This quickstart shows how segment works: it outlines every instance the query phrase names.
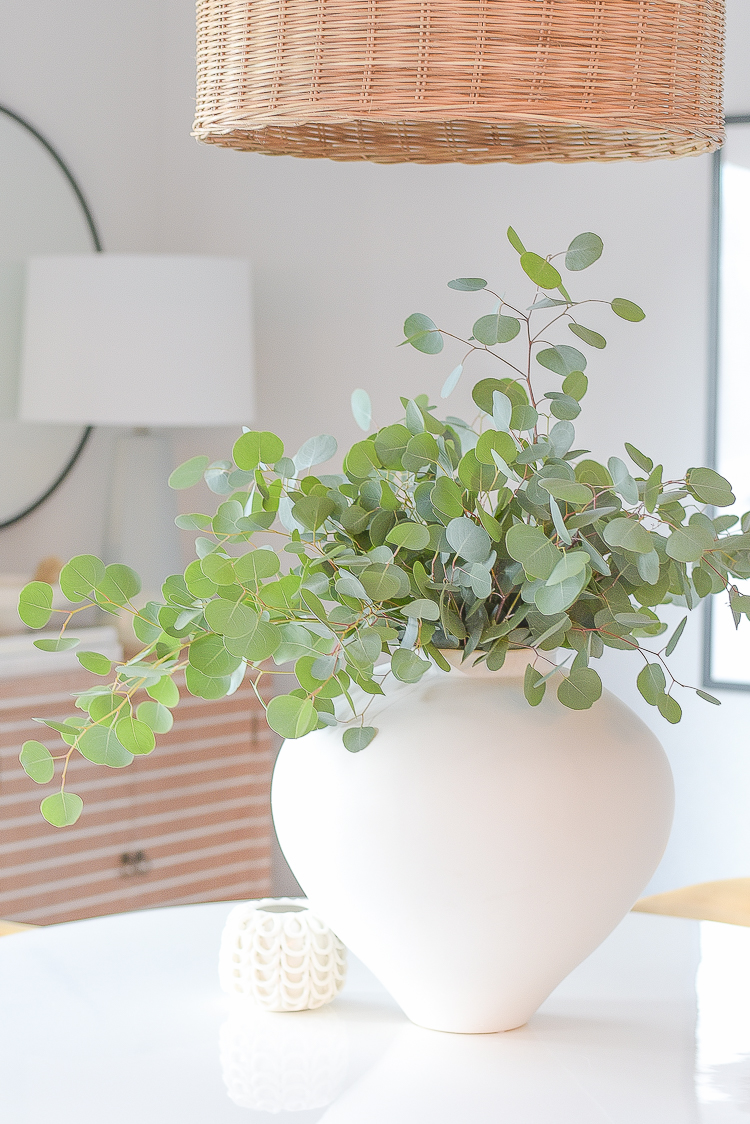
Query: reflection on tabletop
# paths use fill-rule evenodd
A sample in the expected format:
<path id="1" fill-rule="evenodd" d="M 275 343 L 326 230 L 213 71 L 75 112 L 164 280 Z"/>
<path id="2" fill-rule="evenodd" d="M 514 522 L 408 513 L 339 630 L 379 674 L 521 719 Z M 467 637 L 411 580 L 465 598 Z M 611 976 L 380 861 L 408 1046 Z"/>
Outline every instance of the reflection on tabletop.
<path id="1" fill-rule="evenodd" d="M 310 1110 L 328 1105 L 327 1111 L 314 1117 L 328 1124 L 413 1124 L 417 1121 L 491 1121 L 499 1111 L 510 1121 L 591 1124 L 608 1121 L 690 1121 L 725 1124 L 750 1118 L 750 931 L 709 922 L 697 924 L 662 918 L 653 924 L 631 916 L 599 951 L 556 991 L 526 1028 L 500 1035 L 453 1035 L 424 1030 L 393 1014 L 390 1044 L 356 1081 L 346 1072 L 348 1054 L 355 1043 L 364 1062 L 373 1047 L 367 1020 L 367 975 L 355 960 L 349 986 L 339 1002 L 322 1011 L 290 1016 L 235 1011 L 222 1029 L 222 1066 L 229 1096 L 237 1105 L 272 1113 Z M 359 1017 L 354 1017 L 355 999 L 361 994 Z"/>
<path id="2" fill-rule="evenodd" d="M 316 1011 L 271 1014 L 221 994 L 216 975 L 220 937 L 230 904 L 215 903 L 122 914 L 23 932 L 0 939 L 0 1101 L 3 1118 L 16 1124 L 134 1124 L 260 1124 L 273 1119 L 305 1124 L 654 1124 L 750 1124 L 750 928 L 639 913 L 630 914 L 601 947 L 565 980 L 524 1028 L 502 1034 L 460 1035 L 425 1030 L 410 1023 L 370 973 L 352 956 L 345 989 L 333 1003 Z"/>

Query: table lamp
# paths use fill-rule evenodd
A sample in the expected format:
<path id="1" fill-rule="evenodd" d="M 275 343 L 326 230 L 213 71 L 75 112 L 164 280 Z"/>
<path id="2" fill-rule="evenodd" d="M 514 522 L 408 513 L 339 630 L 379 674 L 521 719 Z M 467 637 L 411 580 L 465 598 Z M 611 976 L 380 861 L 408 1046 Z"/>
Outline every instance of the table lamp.
<path id="1" fill-rule="evenodd" d="M 156 592 L 167 573 L 181 570 L 173 496 L 166 483 L 171 467 L 165 430 L 177 426 L 249 425 L 254 413 L 250 279 L 249 263 L 239 259 L 182 255 L 99 254 L 34 257 L 28 263 L 22 350 L 20 415 L 23 420 L 128 427 L 132 432 L 116 441 L 106 552 L 109 560 L 125 562 L 140 573 L 145 591 Z"/>

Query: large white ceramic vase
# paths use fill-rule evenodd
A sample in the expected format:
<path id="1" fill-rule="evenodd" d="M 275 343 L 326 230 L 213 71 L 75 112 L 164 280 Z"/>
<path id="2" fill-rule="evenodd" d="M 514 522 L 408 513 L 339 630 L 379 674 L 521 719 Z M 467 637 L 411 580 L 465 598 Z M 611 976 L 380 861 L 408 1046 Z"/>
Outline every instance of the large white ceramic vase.
<path id="1" fill-rule="evenodd" d="M 554 677 L 541 704 L 532 709 L 524 698 L 522 684 L 528 653 L 512 652 L 499 672 L 465 664 L 446 673 L 434 668 L 416 685 L 395 684 L 372 703 L 366 720 L 380 731 L 368 748 L 354 755 L 343 747 L 340 729 L 327 728 L 283 744 L 274 773 L 272 795 L 274 821 L 283 852 L 313 906 L 348 947 L 367 964 L 414 1022 L 432 1029 L 457 1032 L 496 1032 L 522 1026 L 560 981 L 608 935 L 631 907 L 657 866 L 667 842 L 673 814 L 673 782 L 666 755 L 653 733 L 628 707 L 607 691 L 589 711 L 571 711 L 556 701 Z"/>

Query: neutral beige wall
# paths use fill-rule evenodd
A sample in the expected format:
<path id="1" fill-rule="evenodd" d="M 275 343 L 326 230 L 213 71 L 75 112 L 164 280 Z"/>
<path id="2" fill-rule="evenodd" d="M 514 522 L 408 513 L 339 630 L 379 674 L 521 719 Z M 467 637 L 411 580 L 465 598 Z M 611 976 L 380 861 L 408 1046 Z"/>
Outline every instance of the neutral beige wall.
<path id="1" fill-rule="evenodd" d="M 639 165 L 438 167 L 352 165 L 256 156 L 200 146 L 190 139 L 193 76 L 193 5 L 185 0 L 126 0 L 113 6 L 87 0 L 41 0 L 32 7 L 1 0 L 0 98 L 35 120 L 59 144 L 91 198 L 107 248 L 231 253 L 251 257 L 255 270 L 260 424 L 278 429 L 292 447 L 314 432 L 333 432 L 343 443 L 356 436 L 347 401 L 354 386 L 368 387 L 379 423 L 398 409 L 398 393 L 436 393 L 455 361 L 452 354 L 431 359 L 397 347 L 405 315 L 419 309 L 446 323 L 469 324 L 482 303 L 446 290 L 445 281 L 459 273 L 483 274 L 510 288 L 518 273 L 503 234 L 509 222 L 542 252 L 589 228 L 605 237 L 606 258 L 581 279 L 605 295 L 627 295 L 647 308 L 648 320 L 638 327 L 608 320 L 610 347 L 591 363 L 592 388 L 581 436 L 597 453 L 621 453 L 623 440 L 631 440 L 675 469 L 702 461 L 705 442 L 710 160 L 700 159 Z M 750 697 L 734 695 L 720 712 L 697 701 L 688 705 L 684 725 L 673 729 L 656 716 L 655 727 L 670 751 L 678 784 L 678 813 L 673 840 L 655 887 L 750 871 L 750 770 L 746 735 Z M 42 515 L 0 538 L 0 566 L 48 549 L 95 549 L 106 491 L 107 439 L 101 434 L 80 470 Z M 750 110 L 750 86 L 744 62 L 750 34 L 747 0 L 730 0 L 729 108 Z M 695 620 L 679 651 L 685 677 L 698 683 L 700 620 Z M 206 447 L 217 454 L 230 434 L 176 434 L 176 457 Z M 606 669 L 609 685 L 631 700 L 630 678 L 615 657 Z M 455 393 L 449 412 L 466 408 L 466 392 Z"/>

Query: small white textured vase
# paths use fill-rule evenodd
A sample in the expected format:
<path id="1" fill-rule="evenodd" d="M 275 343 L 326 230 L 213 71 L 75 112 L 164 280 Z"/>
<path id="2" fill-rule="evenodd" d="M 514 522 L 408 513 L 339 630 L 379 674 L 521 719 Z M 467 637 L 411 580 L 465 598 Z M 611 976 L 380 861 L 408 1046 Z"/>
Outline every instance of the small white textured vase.
<path id="1" fill-rule="evenodd" d="M 414 686 L 389 681 L 385 697 L 371 698 L 366 721 L 380 731 L 367 749 L 352 755 L 343 747 L 340 729 L 325 728 L 283 745 L 273 774 L 272 807 L 280 845 L 299 883 L 347 946 L 373 971 L 413 1021 L 428 1028 L 460 1032 L 493 1032 L 524 1024 L 557 984 L 602 942 L 632 906 L 658 864 L 667 841 L 673 813 L 673 784 L 667 757 L 652 731 L 624 704 L 606 690 L 589 711 L 570 711 L 556 700 L 557 675 L 551 678 L 543 701 L 532 709 L 523 696 L 523 677 L 530 655 L 522 650 L 510 654 L 500 672 L 466 663 L 445 673 L 433 668 Z"/>
<path id="2" fill-rule="evenodd" d="M 317 915 L 309 909 L 306 899 L 281 898 L 249 901 L 234 907 L 229 914 L 222 934 L 219 962 L 220 985 L 225 993 L 246 996 L 267 1011 L 300 1011 L 318 1008 L 329 1002 L 340 992 L 346 978 L 346 949 L 339 939 Z"/>

